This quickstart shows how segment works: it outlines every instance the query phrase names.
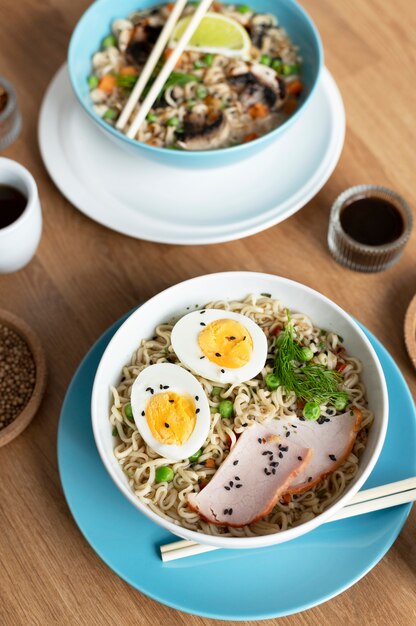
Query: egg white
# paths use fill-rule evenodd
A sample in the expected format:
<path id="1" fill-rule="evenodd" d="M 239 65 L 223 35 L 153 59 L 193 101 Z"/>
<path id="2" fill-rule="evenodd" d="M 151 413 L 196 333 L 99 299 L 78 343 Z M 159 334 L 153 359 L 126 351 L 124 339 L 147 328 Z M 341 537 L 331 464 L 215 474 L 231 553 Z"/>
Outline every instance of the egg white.
<path id="1" fill-rule="evenodd" d="M 250 380 L 259 374 L 266 362 L 268 349 L 266 336 L 260 327 L 252 320 L 246 316 L 238 313 L 217 309 L 202 309 L 188 314 L 180 319 L 172 329 L 171 340 L 174 351 L 180 361 L 195 373 L 213 382 L 234 384 Z M 222 367 L 212 362 L 207 357 L 201 358 L 204 354 L 198 344 L 198 335 L 209 323 L 220 319 L 229 319 L 237 321 L 245 327 L 250 334 L 253 342 L 253 351 L 249 363 L 239 368 L 230 368 Z"/>
<path id="2" fill-rule="evenodd" d="M 177 365 L 169 363 L 158 363 L 145 368 L 137 377 L 132 387 L 131 398 L 131 404 L 134 420 L 139 431 L 145 442 L 156 452 L 161 456 L 173 461 L 182 460 L 189 457 L 202 447 L 208 435 L 210 427 L 210 410 L 207 397 L 200 383 L 190 372 Z M 166 393 L 167 391 L 174 392 L 180 395 L 190 395 L 194 400 L 196 408 L 200 410 L 196 415 L 196 421 L 194 429 L 188 440 L 183 445 L 163 444 L 154 438 L 147 422 L 146 416 L 141 414 L 146 411 L 146 406 L 151 397 L 160 393 Z M 167 389 L 160 389 L 160 385 L 170 387 Z M 148 389 L 153 389 L 153 394 Z"/>

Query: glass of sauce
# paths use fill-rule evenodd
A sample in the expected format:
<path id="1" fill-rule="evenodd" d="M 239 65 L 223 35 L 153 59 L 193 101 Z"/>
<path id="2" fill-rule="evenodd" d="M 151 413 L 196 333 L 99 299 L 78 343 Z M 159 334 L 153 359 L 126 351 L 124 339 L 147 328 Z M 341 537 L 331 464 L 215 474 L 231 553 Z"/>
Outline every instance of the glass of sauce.
<path id="1" fill-rule="evenodd" d="M 373 185 L 362 185 L 348 189 L 337 198 L 332 207 L 331 211 L 328 234 L 328 246 L 333 257 L 341 264 L 351 269 L 364 272 L 375 272 L 385 270 L 398 261 L 409 238 L 412 227 L 413 219 L 411 210 L 403 198 L 396 193 L 384 187 Z"/>

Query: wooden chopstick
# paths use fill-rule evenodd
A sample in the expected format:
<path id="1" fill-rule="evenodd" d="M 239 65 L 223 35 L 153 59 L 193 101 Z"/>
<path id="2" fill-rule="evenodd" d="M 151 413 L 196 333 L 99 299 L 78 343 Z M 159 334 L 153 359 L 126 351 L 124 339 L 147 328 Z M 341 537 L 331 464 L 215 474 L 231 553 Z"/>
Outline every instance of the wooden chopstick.
<path id="1" fill-rule="evenodd" d="M 168 59 L 165 63 L 141 105 L 126 134 L 130 138 L 134 138 L 141 125 L 152 107 L 162 88 L 175 66 L 185 48 L 211 4 L 214 0 L 202 0 L 192 17 L 185 31 Z"/>
<path id="2" fill-rule="evenodd" d="M 147 83 L 159 59 L 162 54 L 167 43 L 186 5 L 187 0 L 177 0 L 155 44 L 131 93 L 116 124 L 116 128 L 122 130 L 125 126 Z"/>
<path id="3" fill-rule="evenodd" d="M 416 499 L 416 477 L 410 478 L 362 491 L 358 492 L 350 502 L 327 521 L 327 523 L 344 519 L 355 516 L 380 510 L 394 506 L 415 501 Z M 162 562 L 165 562 L 200 554 L 219 549 L 215 547 L 201 544 L 196 542 L 185 540 L 180 540 L 160 546 Z"/>

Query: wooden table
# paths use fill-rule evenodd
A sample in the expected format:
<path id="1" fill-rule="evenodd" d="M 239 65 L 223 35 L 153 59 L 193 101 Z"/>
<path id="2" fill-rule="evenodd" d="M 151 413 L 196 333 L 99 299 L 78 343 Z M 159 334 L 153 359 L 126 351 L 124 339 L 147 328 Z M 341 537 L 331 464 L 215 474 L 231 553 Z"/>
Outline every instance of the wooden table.
<path id="1" fill-rule="evenodd" d="M 37 142 L 37 119 L 41 101 L 48 83 L 65 58 L 70 32 L 88 4 L 87 0 L 37 2 L 33 0 L 2 0 L 0 72 L 15 83 L 25 123 L 19 140 L 3 154 L 28 166 L 38 182 L 44 215 L 43 238 L 35 259 L 23 270 L 13 275 L 0 276 L 0 305 L 25 318 L 41 336 L 46 350 L 49 368 L 49 385 L 40 413 L 24 434 L 0 451 L 0 561 L 1 565 L 0 622 L 6 626 L 30 625 L 115 624 L 207 625 L 220 622 L 185 615 L 156 603 L 130 587 L 105 566 L 82 537 L 69 512 L 61 490 L 56 461 L 56 435 L 62 398 L 81 358 L 101 333 L 123 313 L 166 287 L 184 279 L 209 272 L 244 269 L 274 273 L 303 282 L 329 296 L 373 331 L 395 358 L 415 394 L 415 376 L 403 344 L 403 316 L 416 287 L 416 229 L 399 265 L 382 274 L 366 275 L 347 270 L 334 263 L 327 252 L 326 234 L 330 205 L 339 192 L 350 185 L 367 182 L 384 184 L 404 195 L 412 207 L 416 206 L 415 176 L 416 106 L 415 56 L 416 16 L 412 2 L 373 0 L 303 2 L 321 30 L 327 63 L 343 94 L 348 122 L 345 148 L 336 171 L 319 195 L 291 219 L 261 234 L 240 241 L 208 247 L 181 247 L 148 243 L 123 237 L 87 219 L 66 201 L 48 177 L 41 160 Z M 416 515 L 414 510 L 396 542 L 386 556 L 364 579 L 336 599 L 304 613 L 279 620 L 282 625 L 414 625 L 416 621 Z"/>

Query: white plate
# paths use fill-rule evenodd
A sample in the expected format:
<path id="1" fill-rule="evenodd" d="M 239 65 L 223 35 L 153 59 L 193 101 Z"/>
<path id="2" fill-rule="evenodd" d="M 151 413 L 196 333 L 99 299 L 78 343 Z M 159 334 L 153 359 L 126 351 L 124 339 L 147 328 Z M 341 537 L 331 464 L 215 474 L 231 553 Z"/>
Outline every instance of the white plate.
<path id="1" fill-rule="evenodd" d="M 171 244 L 210 244 L 237 239 L 259 232 L 284 220 L 301 208 L 321 189 L 335 168 L 343 146 L 345 131 L 345 113 L 340 93 L 328 70 L 324 69 L 319 84 L 305 113 L 275 142 L 256 155 L 240 162 L 220 168 L 187 170 L 159 164 L 138 156 L 134 158 L 124 149 L 120 148 L 92 123 L 75 99 L 64 64 L 54 77 L 44 97 L 39 120 L 39 140 L 41 153 L 47 170 L 61 192 L 81 211 L 94 220 L 114 230 L 137 238 Z"/>

